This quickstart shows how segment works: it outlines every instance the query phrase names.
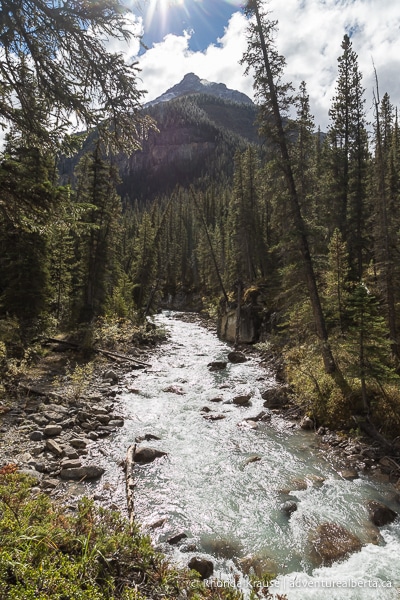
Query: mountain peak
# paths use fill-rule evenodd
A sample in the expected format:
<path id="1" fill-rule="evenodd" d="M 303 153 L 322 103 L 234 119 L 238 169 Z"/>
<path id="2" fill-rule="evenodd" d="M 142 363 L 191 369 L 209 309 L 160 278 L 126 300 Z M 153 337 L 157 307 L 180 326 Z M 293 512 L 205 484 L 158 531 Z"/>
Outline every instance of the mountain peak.
<path id="1" fill-rule="evenodd" d="M 195 73 L 187 73 L 184 77 L 181 82 L 169 89 L 163 94 L 155 99 L 145 104 L 145 106 L 151 106 L 163 102 L 167 102 L 176 98 L 192 94 L 206 94 L 218 97 L 230 101 L 245 104 L 253 104 L 252 100 L 246 95 L 238 91 L 232 90 L 222 83 L 215 83 L 199 78 Z"/>

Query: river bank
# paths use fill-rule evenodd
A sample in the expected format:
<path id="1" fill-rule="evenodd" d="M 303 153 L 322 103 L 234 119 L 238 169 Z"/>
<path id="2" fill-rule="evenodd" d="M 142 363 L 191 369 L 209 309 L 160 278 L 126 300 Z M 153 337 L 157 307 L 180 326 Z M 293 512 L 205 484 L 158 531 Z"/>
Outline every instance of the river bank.
<path id="1" fill-rule="evenodd" d="M 129 357 L 148 364 L 154 351 L 154 347 L 132 347 L 127 359 L 107 360 L 104 356 L 88 363 L 81 358 L 74 368 L 70 366 L 76 359 L 76 352 L 54 342 L 45 359 L 9 386 L 12 396 L 12 409 L 3 408 L 0 424 L 0 461 L 2 465 L 13 463 L 37 479 L 39 487 L 51 495 L 58 498 L 85 493 L 89 490 L 81 483 L 67 484 L 70 476 L 78 481 L 95 479 L 100 475 L 101 467 L 96 467 L 96 458 L 105 453 L 104 442 L 124 424 L 123 406 L 118 400 L 119 394 L 130 390 L 124 388 L 123 379 L 128 373 L 133 380 L 132 372 L 141 369 L 140 365 L 129 361 Z M 328 459 L 343 476 L 352 479 L 357 471 L 367 473 L 382 483 L 390 482 L 396 485 L 400 493 L 400 481 L 396 463 L 386 455 L 385 450 L 372 440 L 320 428 L 317 433 L 316 443 Z M 288 394 L 281 394 L 282 386 L 277 384 L 276 390 L 264 404 L 274 414 L 278 414 L 288 423 L 288 427 L 301 427 L 313 430 L 313 423 L 307 422 Z M 243 346 L 239 349 L 249 358 L 256 358 L 266 370 L 275 371 L 277 364 L 275 357 L 266 359 L 250 346 Z M 211 320 L 193 313 L 179 313 L 178 318 L 186 323 L 198 323 L 212 332 L 214 324 Z M 98 491 L 94 496 L 106 505 L 125 510 L 111 501 L 113 490 L 106 489 L 103 497 Z M 66 469 L 79 469 L 68 473 Z"/>
<path id="2" fill-rule="evenodd" d="M 278 389 L 271 365 L 260 365 L 261 357 L 250 348 L 244 349 L 246 361 L 240 365 L 226 362 L 229 346 L 218 341 L 213 334 L 193 323 L 193 316 L 185 315 L 185 324 L 175 315 L 157 317 L 159 325 L 172 328 L 171 338 L 155 350 L 143 350 L 135 357 L 151 365 L 145 369 L 136 369 L 128 362 L 110 363 L 102 358 L 89 375 L 83 368 L 74 381 L 75 388 L 84 385 L 79 394 L 53 389 L 54 377 L 38 379 L 20 384 L 20 393 L 30 387 L 28 394 L 21 394 L 14 412 L 5 416 L 1 454 L 3 462 L 15 462 L 37 478 L 37 486 L 73 511 L 80 496 L 89 495 L 102 505 L 126 512 L 123 462 L 128 446 L 136 442 L 144 447 L 151 445 L 167 454 L 150 465 L 135 466 L 135 514 L 161 551 L 172 552 L 183 567 L 198 554 L 215 559 L 215 568 L 237 568 L 226 553 L 242 561 L 241 570 L 254 561 L 269 535 L 269 548 L 279 550 L 274 558 L 267 556 L 270 570 L 284 573 L 295 572 L 301 564 L 301 552 L 308 553 L 304 534 L 320 517 L 314 505 L 329 502 L 339 508 L 342 501 L 348 505 L 348 494 L 354 494 L 354 504 L 359 513 L 347 509 L 347 519 L 353 519 L 364 544 L 384 543 L 376 526 L 367 533 L 362 504 L 380 498 L 395 508 L 397 500 L 394 484 L 390 489 L 390 474 L 384 472 L 381 455 L 367 456 L 372 446 L 358 439 L 326 431 L 303 430 L 301 426 L 302 416 L 291 403 L 276 409 L 263 406 L 265 392 Z M 249 402 L 237 404 L 232 400 L 247 389 L 250 393 Z M 346 524 L 340 511 L 325 516 Z M 225 361 L 224 369 L 212 371 L 212 363 Z M 261 411 L 270 416 L 265 420 L 256 421 Z M 229 517 L 222 530 L 217 523 Z M 251 530 L 240 528 L 247 519 Z M 87 481 L 89 473 L 102 477 Z M 257 505 L 248 493 L 254 490 Z M 281 533 L 277 538 L 273 532 L 276 526 Z M 243 502 L 239 521 L 236 512 Z M 367 484 L 366 491 L 360 496 L 360 489 Z M 169 540 L 178 538 L 175 548 Z M 278 518 L 277 526 L 268 520 Z M 87 466 L 98 470 L 82 471 Z M 367 483 L 373 473 L 375 482 Z M 32 393 L 34 388 L 45 395 Z M 185 488 L 174 488 L 184 482 Z M 305 569 L 310 573 L 311 561 Z M 268 522 L 260 527 L 266 516 Z"/>

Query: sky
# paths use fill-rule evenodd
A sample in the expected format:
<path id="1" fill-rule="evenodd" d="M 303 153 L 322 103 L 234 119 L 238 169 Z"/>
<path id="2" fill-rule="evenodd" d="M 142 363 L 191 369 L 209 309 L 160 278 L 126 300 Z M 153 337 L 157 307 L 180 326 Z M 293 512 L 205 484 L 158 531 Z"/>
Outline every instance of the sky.
<path id="1" fill-rule="evenodd" d="M 367 114 L 372 119 L 373 90 L 375 86 L 374 65 L 378 74 L 380 94 L 389 93 L 393 105 L 400 105 L 400 0 L 265 0 L 271 19 L 278 20 L 277 49 L 286 59 L 285 77 L 297 87 L 304 79 L 310 98 L 311 110 L 314 115 L 316 126 L 326 129 L 329 124 L 329 110 L 335 91 L 337 72 L 337 58 L 342 53 L 341 44 L 345 32 L 351 37 L 353 49 L 358 55 L 359 68 L 363 76 Z M 132 59 L 138 60 L 140 69 L 140 88 L 147 91 L 143 101 L 152 100 L 183 79 L 186 73 L 193 72 L 201 78 L 225 84 L 230 88 L 238 90 L 253 98 L 253 82 L 250 76 L 244 77 L 244 68 L 239 62 L 246 48 L 246 20 L 240 8 L 241 0 L 124 0 L 132 11 L 130 18 L 132 30 L 141 34 L 146 48 L 140 47 L 137 39 L 131 41 L 129 48 L 116 42 L 110 43 L 110 49 L 123 51 Z"/>

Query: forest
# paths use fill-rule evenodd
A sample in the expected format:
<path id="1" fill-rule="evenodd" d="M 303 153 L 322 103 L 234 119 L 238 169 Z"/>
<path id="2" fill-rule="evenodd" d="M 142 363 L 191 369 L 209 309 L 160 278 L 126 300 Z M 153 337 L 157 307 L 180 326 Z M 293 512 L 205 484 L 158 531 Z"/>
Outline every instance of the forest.
<path id="1" fill-rule="evenodd" d="M 4 376 L 13 361 L 27 360 L 41 336 L 61 331 L 86 334 L 100 323 L 144 322 L 168 298 L 180 294 L 200 298 L 202 309 L 215 318 L 229 307 L 236 307 L 238 282 L 243 287 L 242 304 L 257 304 L 264 328 L 258 347 L 266 354 L 280 355 L 284 362 L 284 375 L 304 412 L 320 424 L 339 429 L 368 431 L 390 445 L 400 433 L 399 343 L 400 313 L 400 135 L 397 110 L 388 94 L 380 91 L 377 73 L 372 123 L 367 121 L 362 77 L 350 37 L 345 34 L 338 54 L 336 91 L 329 110 L 330 126 L 325 133 L 315 127 L 305 82 L 296 91 L 284 79 L 285 61 L 273 43 L 276 25 L 254 0 L 248 2 L 244 12 L 249 16 L 248 49 L 240 67 L 254 73 L 259 135 L 263 143 L 238 144 L 233 163 L 221 152 L 210 168 L 193 164 L 193 176 L 170 189 L 161 186 L 147 198 L 127 194 L 118 167 L 121 157 L 137 152 L 149 135 L 157 135 L 157 122 L 141 108 L 137 66 L 128 67 L 120 56 L 106 53 L 100 39 L 86 35 L 89 25 L 100 32 L 127 35 L 115 0 L 81 5 L 81 11 L 48 10 L 46 1 L 31 2 L 39 28 L 33 30 L 23 2 L 2 3 L 0 117 L 7 134 L 0 158 L 0 362 Z M 80 153 L 71 182 L 60 181 L 60 164 Z M 70 121 L 78 122 L 92 141 L 82 153 L 84 135 L 70 135 Z M 164 119 L 180 119 L 183 111 L 173 113 L 182 100 L 175 100 L 165 110 Z M 199 121 L 190 102 L 186 102 L 186 120 Z M 226 133 L 225 148 L 232 142 Z"/>

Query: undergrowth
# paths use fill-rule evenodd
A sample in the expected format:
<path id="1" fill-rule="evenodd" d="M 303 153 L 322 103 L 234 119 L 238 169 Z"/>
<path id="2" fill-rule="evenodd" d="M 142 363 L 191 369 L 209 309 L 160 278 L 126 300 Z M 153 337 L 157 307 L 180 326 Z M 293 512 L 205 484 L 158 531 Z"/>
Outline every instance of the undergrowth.
<path id="1" fill-rule="evenodd" d="M 118 513 L 98 508 L 89 499 L 81 499 L 76 515 L 68 515 L 62 507 L 53 503 L 45 494 L 33 495 L 31 491 L 32 481 L 27 477 L 15 472 L 16 466 L 9 465 L 0 469 L 0 594 L 1 600 L 160 600 L 177 599 L 200 600 L 204 599 L 237 600 L 243 597 L 239 590 L 211 588 L 204 585 L 194 571 L 176 569 L 170 565 L 163 555 L 154 550 L 148 537 L 141 534 L 136 526 L 132 530 L 127 520 Z"/>

